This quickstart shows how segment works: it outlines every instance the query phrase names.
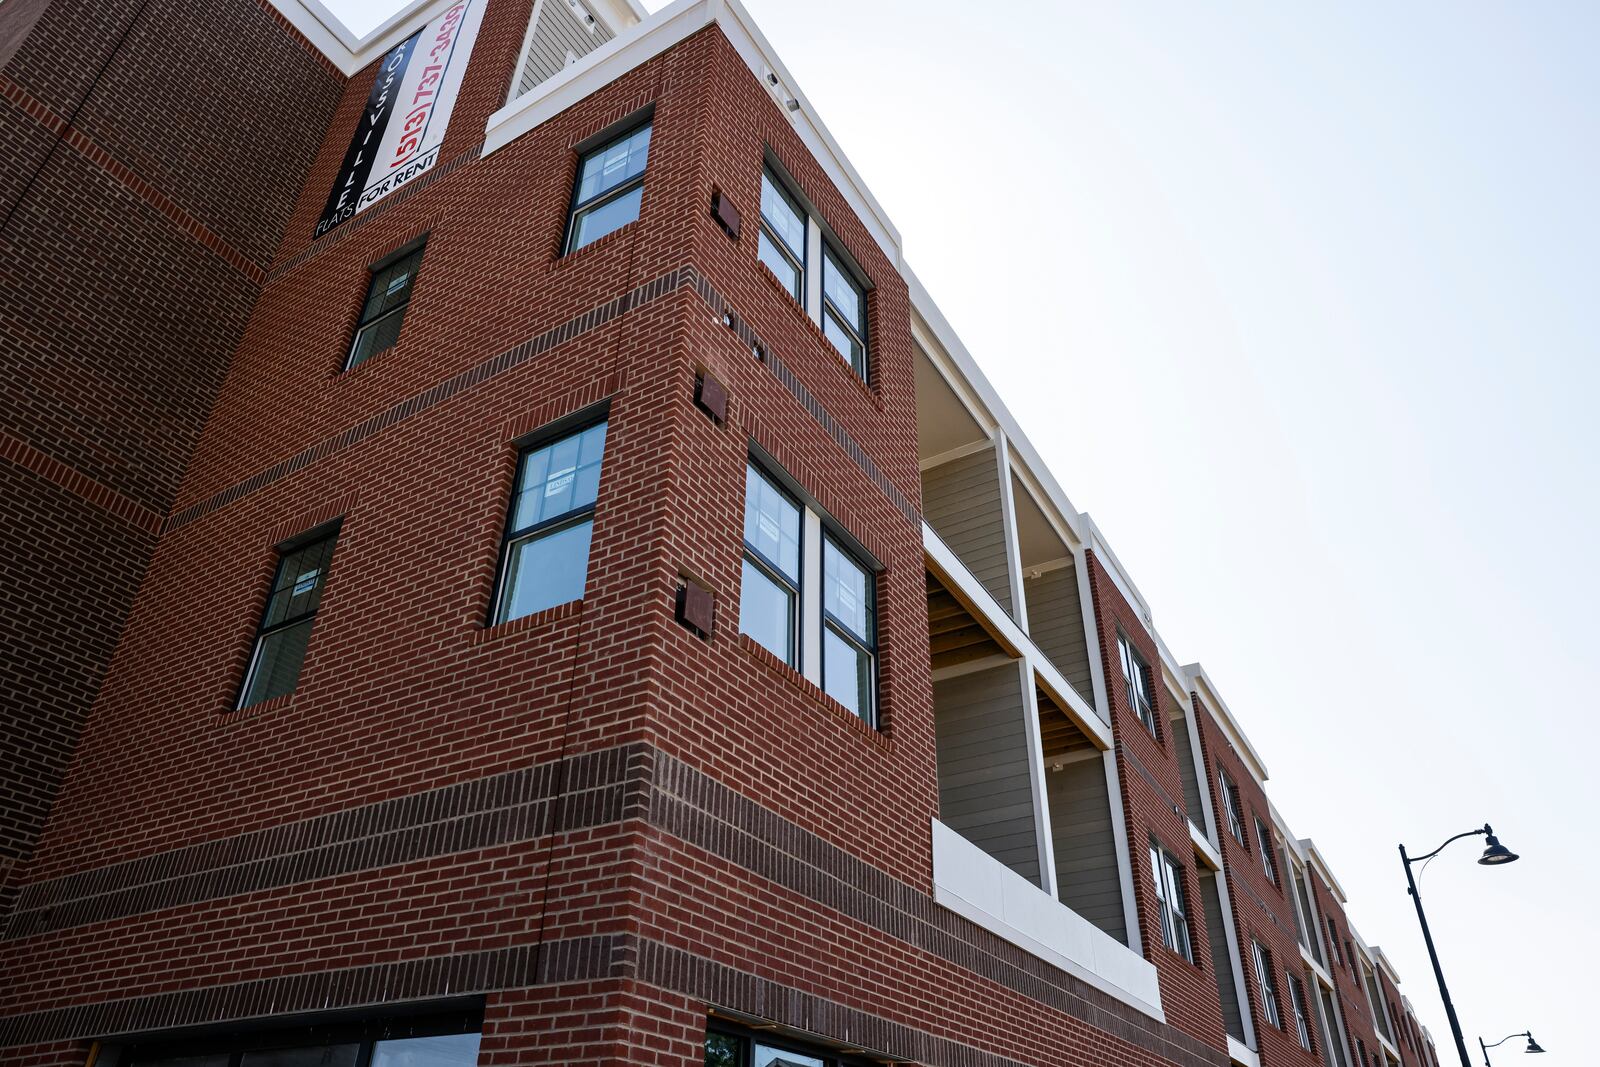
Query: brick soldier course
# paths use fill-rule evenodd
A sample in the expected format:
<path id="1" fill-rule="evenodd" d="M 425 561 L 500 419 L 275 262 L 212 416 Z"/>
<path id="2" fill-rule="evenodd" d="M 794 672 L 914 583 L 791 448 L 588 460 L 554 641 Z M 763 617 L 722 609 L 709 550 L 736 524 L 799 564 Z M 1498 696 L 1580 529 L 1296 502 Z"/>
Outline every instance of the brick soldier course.
<path id="1" fill-rule="evenodd" d="M 268 1045 L 349 1049 L 363 1064 L 399 1042 L 421 1057 L 467 1047 L 480 1063 L 765 1063 L 766 1047 L 845 1064 L 1348 1064 L 1435 1064 L 1386 960 L 1356 935 L 1323 859 L 1285 826 L 1263 791 L 1265 771 L 1198 666 L 1177 664 L 1093 523 L 1071 507 L 899 255 L 899 239 L 742 8 L 722 0 L 685 0 L 653 16 L 622 2 L 423 0 L 362 43 L 298 0 L 13 1 L 0 8 L 0 115 L 14 161 L 0 182 L 0 327 L 14 380 L 0 411 L 4 575 L 17 596 L 0 629 L 0 1063 L 146 1063 Z M 482 16 L 431 168 L 319 236 L 318 226 L 390 49 L 464 11 Z M 529 581 L 576 578 L 578 593 L 506 622 L 508 516 L 528 450 L 605 422 L 588 554 Z M 767 476 L 803 522 L 790 654 L 774 650 L 754 619 L 747 486 Z M 282 558 L 335 529 L 332 556 L 297 578 L 320 597 L 298 669 L 270 699 L 249 699 Z M 646 123 L 651 133 L 636 218 L 575 249 L 571 216 L 583 158 Z M 422 248 L 395 343 L 348 367 L 375 269 Z M 782 185 L 806 231 L 800 300 L 762 259 L 764 183 Z M 839 682 L 843 606 L 830 551 L 866 575 L 865 688 Z M 1220 773 L 1269 830 L 1277 878 L 1227 829 Z M 979 693 L 994 729 L 962 735 L 946 683 L 993 678 L 1021 694 Z M 943 473 L 985 454 L 996 506 L 945 495 Z M 1056 832 L 1046 807 L 1056 773 L 1087 784 L 1090 814 Z M 836 347 L 852 284 L 863 303 L 864 374 Z M 1315 1038 L 1305 1050 L 1288 1015 L 1290 974 L 1305 982 Z M 1250 940 L 1271 950 L 1281 1014 L 1267 1018 Z M 1124 674 L 1123 642 L 1145 666 L 1153 733 Z M 1043 580 L 1066 560 L 1067 613 L 1048 615 Z M 951 449 L 932 443 L 953 432 L 942 389 L 977 429 Z M 990 787 L 1023 798 L 1003 839 Z M 1025 560 L 1048 528 L 1063 558 Z M 1173 859 L 1177 888 L 1165 888 L 1150 844 Z M 1307 877 L 1309 914 L 1296 905 L 1292 871 Z M 1227 891 L 1211 924 L 1203 884 Z M 972 522 L 924 521 L 972 505 Z"/>

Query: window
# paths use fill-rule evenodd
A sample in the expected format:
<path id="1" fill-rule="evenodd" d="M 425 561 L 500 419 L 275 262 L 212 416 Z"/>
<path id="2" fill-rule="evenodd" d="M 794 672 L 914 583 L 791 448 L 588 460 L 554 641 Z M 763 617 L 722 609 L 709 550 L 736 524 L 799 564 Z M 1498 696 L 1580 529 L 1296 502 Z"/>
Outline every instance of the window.
<path id="1" fill-rule="evenodd" d="M 1279 1008 L 1271 955 L 1270 951 L 1257 941 L 1252 940 L 1252 956 L 1262 1003 L 1263 1014 L 1270 1025 L 1282 1029 L 1283 1023 Z"/>
<path id="2" fill-rule="evenodd" d="M 1270 882 L 1277 883 L 1277 872 L 1275 864 L 1275 851 L 1273 847 L 1273 839 L 1270 831 L 1258 816 L 1255 820 L 1256 834 L 1264 872 Z"/>
<path id="3" fill-rule="evenodd" d="M 1124 675 L 1127 699 L 1140 720 L 1153 736 L 1158 736 L 1153 705 L 1154 700 L 1149 667 L 1134 649 L 1126 635 L 1119 633 L 1118 638 L 1122 670 Z"/>
<path id="4" fill-rule="evenodd" d="M 740 606 L 740 629 L 792 667 L 797 665 L 798 643 L 796 639 L 800 586 L 801 508 L 751 463 L 747 465 L 744 528 L 744 556 Z"/>
<path id="5" fill-rule="evenodd" d="M 839 1056 L 827 1050 L 808 1048 L 765 1033 L 708 1031 L 705 1042 L 705 1067 L 852 1067 L 863 1062 L 853 1058 Z"/>
<path id="6" fill-rule="evenodd" d="M 1340 956 L 1340 940 L 1337 926 L 1332 916 L 1325 918 L 1329 937 L 1329 951 L 1333 961 L 1336 966 L 1342 962 Z"/>
<path id="7" fill-rule="evenodd" d="M 351 369 L 373 356 L 394 346 L 411 296 L 424 248 L 419 246 L 390 257 L 372 268 L 367 292 L 354 337 L 346 361 L 345 370 Z"/>
<path id="8" fill-rule="evenodd" d="M 237 705 L 240 710 L 295 691 L 313 625 L 319 607 L 337 535 L 337 528 L 314 534 L 281 552 Z"/>
<path id="9" fill-rule="evenodd" d="M 756 255 L 816 323 L 841 357 L 863 381 L 869 379 L 865 285 L 840 246 L 824 234 L 823 225 L 811 215 L 770 166 L 765 168 L 761 180 L 761 222 Z M 814 256 L 821 259 L 820 287 L 807 272 Z"/>
<path id="10" fill-rule="evenodd" d="M 493 616 L 494 624 L 507 622 L 583 597 L 607 425 L 602 421 L 524 451 L 520 457 L 500 560 L 500 576 Z"/>
<path id="11" fill-rule="evenodd" d="M 832 248 L 824 246 L 823 259 L 823 293 L 822 326 L 825 335 L 842 357 L 861 378 L 866 379 L 866 296 L 853 277 L 840 263 Z"/>
<path id="12" fill-rule="evenodd" d="M 1172 854 L 1153 840 L 1149 847 L 1163 942 L 1167 947 L 1192 962 L 1193 956 L 1186 914 L 1186 900 L 1181 866 Z"/>
<path id="13" fill-rule="evenodd" d="M 746 468 L 744 543 L 739 614 L 741 631 L 824 690 L 828 695 L 867 722 L 876 724 L 876 573 L 846 547 L 836 527 L 818 513 L 805 506 L 752 461 Z"/>
<path id="14" fill-rule="evenodd" d="M 566 252 L 570 253 L 636 220 L 639 216 L 652 126 L 647 123 L 584 155 L 579 164 L 568 228 Z"/>
<path id="15" fill-rule="evenodd" d="M 474 1012 L 433 1016 L 402 1017 L 350 1023 L 339 1022 L 170 1041 L 141 1042 L 128 1049 L 119 1061 L 125 1067 L 471 1067 L 477 1062 L 480 1040 L 481 1014 Z"/>
<path id="16" fill-rule="evenodd" d="M 822 666 L 823 690 L 841 704 L 868 722 L 874 721 L 872 703 L 875 690 L 874 577 L 838 546 L 832 537 L 825 537 L 823 544 L 823 649 Z"/>
<path id="17" fill-rule="evenodd" d="M 1237 787 L 1229 777 L 1219 767 L 1218 772 L 1219 791 L 1221 792 L 1229 830 L 1236 839 L 1248 849 L 1248 844 L 1244 829 L 1242 801 Z"/>
<path id="18" fill-rule="evenodd" d="M 797 302 L 805 303 L 805 270 L 807 231 L 805 214 L 769 171 L 764 168 L 761 185 L 761 221 L 758 245 L 758 257 L 784 285 Z"/>
<path id="19" fill-rule="evenodd" d="M 1294 1017 L 1296 1033 L 1301 1047 L 1310 1052 L 1314 1049 L 1304 989 L 1300 980 L 1294 974 L 1286 974 L 1291 1009 Z"/>

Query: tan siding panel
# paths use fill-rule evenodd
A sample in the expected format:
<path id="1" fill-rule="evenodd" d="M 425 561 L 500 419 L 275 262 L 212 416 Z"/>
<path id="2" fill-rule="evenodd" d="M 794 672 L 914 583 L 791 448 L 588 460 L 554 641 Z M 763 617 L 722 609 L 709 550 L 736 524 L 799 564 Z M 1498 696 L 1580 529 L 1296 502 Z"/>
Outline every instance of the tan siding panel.
<path id="1" fill-rule="evenodd" d="M 1015 666 L 1006 666 L 935 682 L 934 692 L 941 821 L 1030 881 L 1038 882 L 1039 870 L 1019 671 Z"/>
<path id="2" fill-rule="evenodd" d="M 922 475 L 925 518 L 934 530 L 1008 613 L 1012 610 L 997 462 L 992 448 L 950 461 L 926 472 Z"/>

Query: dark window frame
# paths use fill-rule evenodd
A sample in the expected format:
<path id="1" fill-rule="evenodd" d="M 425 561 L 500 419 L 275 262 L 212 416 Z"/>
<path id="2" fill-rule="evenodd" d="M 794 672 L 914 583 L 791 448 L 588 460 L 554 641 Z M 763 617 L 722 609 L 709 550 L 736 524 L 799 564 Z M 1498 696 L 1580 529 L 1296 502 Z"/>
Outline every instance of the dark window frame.
<path id="1" fill-rule="evenodd" d="M 229 711 L 242 711 L 281 696 L 288 696 L 298 689 L 300 674 L 304 667 L 304 659 L 296 672 L 295 685 L 286 692 L 247 703 L 261 660 L 264 642 L 272 636 L 303 624 L 314 630 L 314 620 L 320 612 L 321 605 L 343 521 L 343 517 L 324 523 L 275 545 L 277 557 L 266 595 L 251 642 L 249 660 Z M 309 611 L 268 624 L 274 597 L 281 589 L 293 589 L 293 585 L 279 585 L 292 555 L 325 542 L 331 543 L 313 585 L 318 585 L 316 603 Z"/>
<path id="2" fill-rule="evenodd" d="M 759 1030 L 720 1019 L 708 1021 L 706 1036 L 716 1035 L 740 1041 L 738 1060 L 734 1067 L 752 1067 L 756 1045 L 823 1061 L 829 1067 L 870 1067 L 873 1061 L 842 1053 L 824 1046 L 813 1045 L 766 1029 Z"/>
<path id="3" fill-rule="evenodd" d="M 829 544 L 843 557 L 863 572 L 866 578 L 866 593 L 869 599 L 868 616 L 870 634 L 864 640 L 853 632 L 848 625 L 828 611 L 826 595 L 819 589 L 819 611 L 822 631 L 819 635 L 823 653 L 820 657 L 820 668 L 823 692 L 827 692 L 826 634 L 831 631 L 842 640 L 867 656 L 869 663 L 870 679 L 868 684 L 867 705 L 858 715 L 874 729 L 878 724 L 879 668 L 878 642 L 877 585 L 878 573 L 874 568 L 862 562 L 843 540 L 832 532 L 827 521 L 822 521 L 823 580 L 826 581 L 825 555 Z"/>
<path id="4" fill-rule="evenodd" d="M 1256 973 L 1257 985 L 1261 996 L 1263 1017 L 1268 1024 L 1280 1030 L 1285 1030 L 1284 1018 L 1278 993 L 1271 949 L 1252 936 L 1252 962 Z"/>
<path id="5" fill-rule="evenodd" d="M 788 182 L 769 162 L 763 162 L 762 179 L 769 182 L 778 194 L 799 219 L 802 227 L 802 246 L 797 257 L 795 251 L 769 224 L 764 212 L 760 208 L 758 198 L 758 239 L 764 235 L 797 272 L 797 284 L 799 292 L 790 294 L 803 309 L 805 304 L 809 263 L 807 251 L 810 215 L 806 206 L 793 192 Z"/>
<path id="6" fill-rule="evenodd" d="M 1173 852 L 1152 835 L 1149 847 L 1157 893 L 1158 913 L 1163 945 L 1190 963 L 1197 963 L 1193 942 L 1193 933 L 1189 919 L 1190 901 L 1186 883 L 1185 866 Z M 1181 938 L 1182 945 L 1172 943 Z"/>
<path id="7" fill-rule="evenodd" d="M 487 626 L 494 627 L 516 620 L 502 619 L 502 609 L 506 603 L 507 583 L 512 552 L 518 545 L 551 536 L 586 520 L 593 521 L 599 497 L 598 487 L 595 501 L 522 527 L 515 527 L 518 488 L 529 457 L 540 450 L 604 424 L 608 425 L 607 442 L 609 446 L 609 404 L 596 409 L 592 408 L 554 422 L 518 439 L 516 443 L 517 452 L 502 530 Z M 601 479 L 605 469 L 603 448 L 601 459 Z"/>
<path id="8" fill-rule="evenodd" d="M 1236 784 L 1219 763 L 1217 767 L 1218 786 L 1222 796 L 1224 815 L 1230 833 L 1248 854 L 1250 847 L 1244 821 L 1243 799 Z"/>
<path id="9" fill-rule="evenodd" d="M 1257 814 L 1253 815 L 1264 874 L 1274 886 L 1279 886 L 1275 848 L 1271 829 Z"/>
<path id="10" fill-rule="evenodd" d="M 244 1054 L 271 1050 L 327 1047 L 360 1044 L 354 1067 L 369 1067 L 375 1045 L 381 1041 L 482 1032 L 482 1005 L 459 1010 L 437 1011 L 400 1010 L 353 1019 L 348 1012 L 338 1012 L 332 1021 L 319 1021 L 323 1016 L 254 1020 L 232 1028 L 208 1027 L 198 1032 L 147 1035 L 116 1043 L 114 1067 L 134 1067 L 182 1056 L 228 1056 L 229 1067 L 240 1067 Z"/>
<path id="11" fill-rule="evenodd" d="M 856 270 L 836 243 L 825 235 L 823 239 L 823 255 L 820 317 L 824 331 L 830 317 L 859 345 L 861 354 L 859 367 L 852 359 L 847 361 L 853 371 L 864 382 L 870 381 L 871 360 L 868 339 L 868 294 L 871 288 L 863 282 L 860 271 Z M 861 318 L 859 324 L 851 323 L 827 294 L 827 273 L 830 265 L 856 289 L 860 303 Z"/>
<path id="12" fill-rule="evenodd" d="M 785 485 L 786 479 L 775 476 L 772 469 L 752 455 L 746 455 L 747 466 L 792 505 L 798 512 L 796 575 L 792 583 L 781 567 L 743 537 L 743 513 L 741 509 L 741 558 L 748 560 L 772 582 L 789 591 L 789 623 L 790 645 L 787 666 L 799 672 L 804 662 L 804 617 L 803 600 L 807 574 L 805 566 L 806 548 L 806 503 Z"/>
<path id="13" fill-rule="evenodd" d="M 576 147 L 576 161 L 571 180 L 572 189 L 561 248 L 561 256 L 565 257 L 594 242 L 587 242 L 579 247 L 575 245 L 580 215 L 591 212 L 637 189 L 641 189 L 640 218 L 643 210 L 642 191 L 648 172 L 648 160 L 638 175 L 582 201 L 579 200 L 584 166 L 588 159 L 635 135 L 642 129 L 651 127 L 651 144 L 654 145 L 653 120 L 653 108 L 611 127 Z M 637 218 L 610 232 L 614 233 L 636 222 Z"/>
<path id="14" fill-rule="evenodd" d="M 1306 1000 L 1306 991 L 1304 983 L 1293 973 L 1286 970 L 1287 990 L 1296 1029 L 1296 1036 L 1299 1044 L 1305 1051 L 1315 1053 L 1316 1045 L 1311 1020 L 1308 1014 L 1309 1006 Z"/>
<path id="15" fill-rule="evenodd" d="M 381 322 L 398 315 L 402 323 L 412 301 L 429 235 L 425 234 L 396 249 L 368 266 L 368 283 L 357 317 L 357 321 L 345 353 L 342 372 L 347 372 L 398 345 L 398 330 L 394 342 L 384 348 L 369 353 L 357 361 L 355 357 L 364 334 Z M 396 306 L 367 317 L 367 306 L 372 300 L 374 289 L 381 274 L 401 261 L 415 256 L 404 300 Z"/>
<path id="16" fill-rule="evenodd" d="M 1125 631 L 1119 627 L 1117 631 L 1120 664 L 1124 675 L 1125 694 L 1136 717 L 1157 742 L 1161 742 L 1161 733 L 1157 725 L 1157 700 L 1152 669 L 1149 663 L 1136 647 Z M 1130 675 L 1130 662 L 1136 669 Z"/>

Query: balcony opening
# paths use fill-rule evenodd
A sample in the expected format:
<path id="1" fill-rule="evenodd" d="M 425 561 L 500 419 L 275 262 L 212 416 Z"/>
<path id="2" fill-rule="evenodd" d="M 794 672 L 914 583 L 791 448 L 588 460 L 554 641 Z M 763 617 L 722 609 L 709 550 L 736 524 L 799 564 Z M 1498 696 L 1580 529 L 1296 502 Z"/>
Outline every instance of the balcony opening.
<path id="1" fill-rule="evenodd" d="M 1219 889 L 1214 872 L 1197 864 L 1201 894 L 1212 958 L 1212 970 L 1222 1007 L 1226 1032 L 1242 1045 L 1246 1041 L 1234 970 L 1225 928 Z"/>
<path id="2" fill-rule="evenodd" d="M 1126 920 L 1104 757 L 1048 691 L 1040 687 L 1036 692 L 1043 757 L 1046 770 L 1046 790 L 1059 900 L 1110 936 L 1127 944 Z"/>
<path id="3" fill-rule="evenodd" d="M 926 584 L 929 624 L 931 667 L 935 672 L 993 658 L 997 663 L 1010 658 L 993 633 L 980 622 L 978 617 L 936 576 L 930 572 L 926 574 Z"/>
<path id="4" fill-rule="evenodd" d="M 1028 635 L 1086 703 L 1094 704 L 1089 650 L 1074 554 L 1046 517 L 1043 509 L 1019 477 L 1012 473 L 1011 479 Z"/>
<path id="5" fill-rule="evenodd" d="M 1189 731 L 1189 699 L 1168 691 L 1173 698 L 1174 713 L 1171 717 L 1169 735 L 1172 739 L 1183 785 L 1183 793 L 1189 821 L 1201 831 L 1201 836 L 1207 836 L 1195 757 Z"/>

